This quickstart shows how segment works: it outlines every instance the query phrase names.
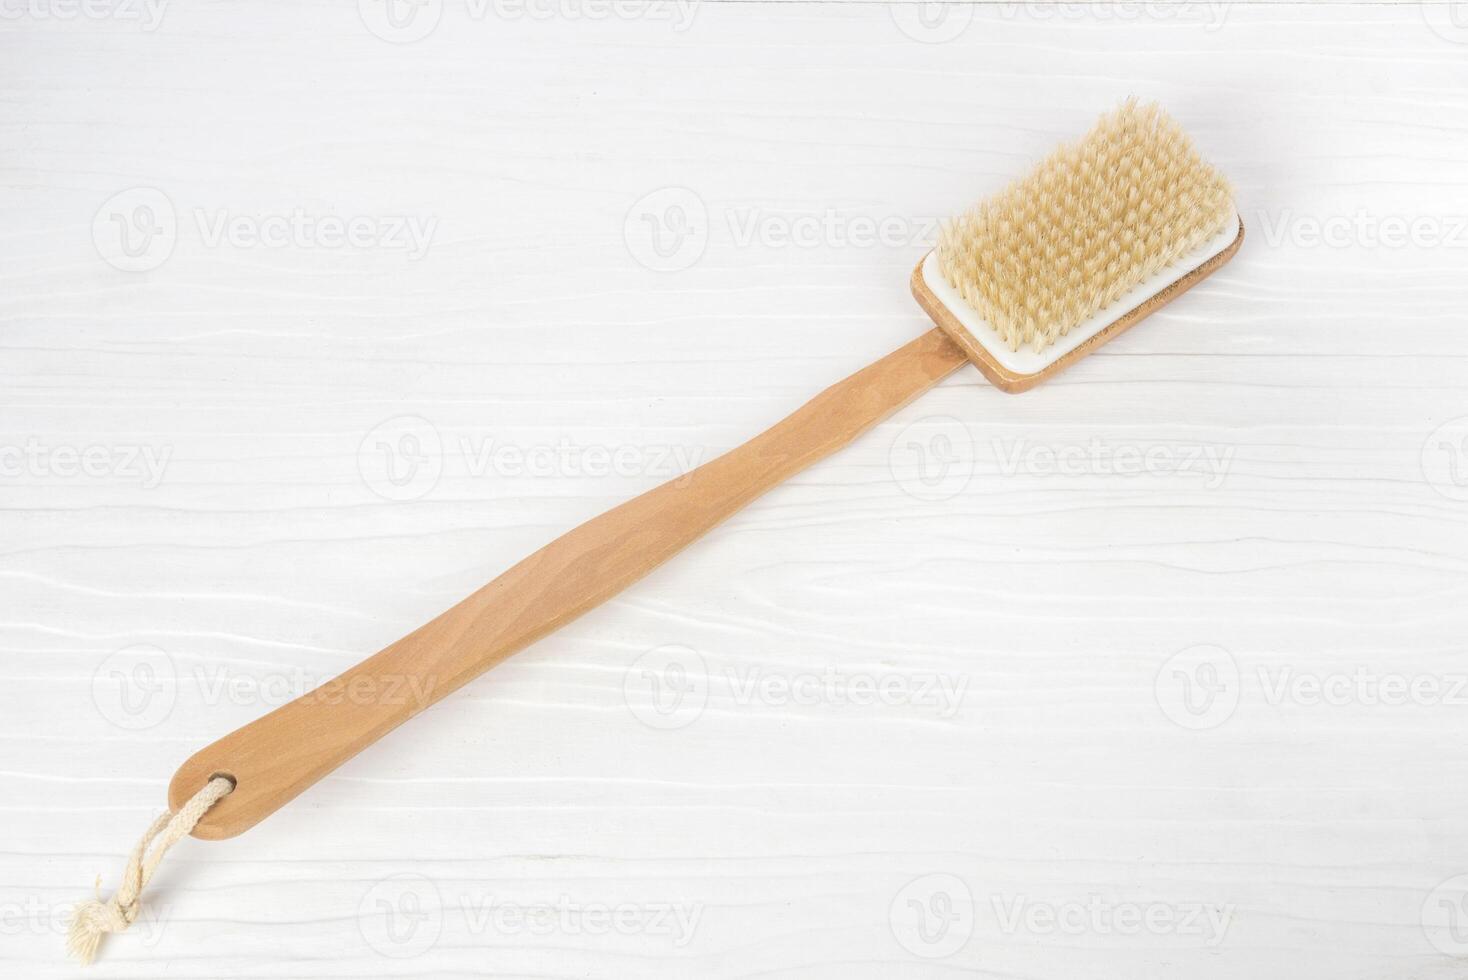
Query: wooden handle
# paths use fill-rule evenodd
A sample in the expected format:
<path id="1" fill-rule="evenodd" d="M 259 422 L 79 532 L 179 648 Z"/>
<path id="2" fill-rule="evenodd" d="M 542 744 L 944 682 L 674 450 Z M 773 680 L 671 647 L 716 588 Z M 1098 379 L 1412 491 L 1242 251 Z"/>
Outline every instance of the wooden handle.
<path id="1" fill-rule="evenodd" d="M 190 757 L 175 774 L 168 793 L 175 810 L 216 774 L 231 777 L 237 786 L 198 821 L 193 836 L 219 840 L 244 832 L 390 730 L 518 650 L 620 592 L 765 491 L 842 446 L 965 363 L 965 354 L 937 328 L 819 394 L 790 416 L 747 443 L 570 531 L 524 560 L 435 619 L 327 683 L 230 734 Z"/>

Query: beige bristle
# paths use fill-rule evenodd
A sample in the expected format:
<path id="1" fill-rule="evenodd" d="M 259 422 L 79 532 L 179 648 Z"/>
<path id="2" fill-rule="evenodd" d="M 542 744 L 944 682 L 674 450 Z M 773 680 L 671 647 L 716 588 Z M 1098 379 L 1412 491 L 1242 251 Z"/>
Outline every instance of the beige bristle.
<path id="1" fill-rule="evenodd" d="M 936 244 L 939 267 L 945 279 L 993 326 L 1012 351 L 1027 343 L 1039 351 L 1220 231 L 1236 216 L 1227 179 L 1200 158 L 1180 126 L 1156 105 L 1139 106 L 1131 99 L 1105 117 L 1079 142 L 1059 148 L 1027 175 L 945 225 Z"/>

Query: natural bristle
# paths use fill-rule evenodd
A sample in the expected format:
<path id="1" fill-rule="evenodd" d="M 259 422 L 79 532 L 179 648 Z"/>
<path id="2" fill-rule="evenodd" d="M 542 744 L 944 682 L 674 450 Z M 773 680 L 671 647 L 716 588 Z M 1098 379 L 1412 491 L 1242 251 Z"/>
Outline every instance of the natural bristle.
<path id="1" fill-rule="evenodd" d="M 1026 344 L 1039 351 L 1206 241 L 1236 218 L 1228 181 L 1198 155 L 1182 128 L 1156 105 L 1140 106 L 1130 100 L 1105 117 L 1079 142 L 1059 148 L 1027 175 L 945 225 L 935 250 L 942 275 L 995 330 L 1012 351 Z"/>

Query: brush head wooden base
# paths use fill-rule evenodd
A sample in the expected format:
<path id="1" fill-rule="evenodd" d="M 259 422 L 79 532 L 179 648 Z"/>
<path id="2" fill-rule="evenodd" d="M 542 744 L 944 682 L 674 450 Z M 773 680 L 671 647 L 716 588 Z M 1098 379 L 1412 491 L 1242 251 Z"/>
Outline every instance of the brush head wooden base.
<path id="1" fill-rule="evenodd" d="M 923 274 L 926 257 L 914 269 L 910 280 L 912 293 L 928 315 L 964 352 L 969 359 L 992 384 L 1008 393 L 1023 392 L 1054 376 L 1185 292 L 1223 266 L 1236 254 L 1244 239 L 1244 226 L 1240 219 L 1235 237 L 1223 249 L 1126 312 L 1102 330 L 1038 371 L 1020 372 L 1004 365 L 991 349 L 987 348 L 934 291 Z"/>

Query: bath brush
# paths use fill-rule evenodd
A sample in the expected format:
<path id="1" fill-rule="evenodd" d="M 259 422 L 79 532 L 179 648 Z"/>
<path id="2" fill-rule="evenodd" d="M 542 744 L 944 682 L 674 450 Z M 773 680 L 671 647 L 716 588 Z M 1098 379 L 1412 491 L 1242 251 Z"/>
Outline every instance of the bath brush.
<path id="1" fill-rule="evenodd" d="M 186 835 L 215 841 L 249 829 L 367 746 L 500 661 L 618 593 L 767 490 L 842 446 L 968 362 L 1005 392 L 1023 392 L 1066 368 L 1219 269 L 1239 248 L 1244 233 L 1226 179 L 1201 158 L 1176 122 L 1157 107 L 1130 101 L 1100 119 L 1084 137 L 1053 152 L 1025 176 L 948 222 L 911 277 L 911 289 L 935 327 L 816 396 L 784 420 L 743 445 L 568 532 L 436 618 L 327 683 L 209 745 L 184 762 L 169 785 L 169 808 L 134 849 L 116 895 L 77 907 L 69 941 L 75 955 L 90 961 L 103 932 L 124 930 L 137 914 L 140 892 L 168 847 Z M 400 691 L 403 678 L 419 678 L 427 697 L 375 697 L 372 692 Z"/>

